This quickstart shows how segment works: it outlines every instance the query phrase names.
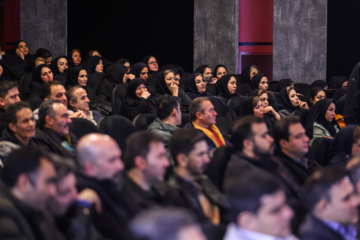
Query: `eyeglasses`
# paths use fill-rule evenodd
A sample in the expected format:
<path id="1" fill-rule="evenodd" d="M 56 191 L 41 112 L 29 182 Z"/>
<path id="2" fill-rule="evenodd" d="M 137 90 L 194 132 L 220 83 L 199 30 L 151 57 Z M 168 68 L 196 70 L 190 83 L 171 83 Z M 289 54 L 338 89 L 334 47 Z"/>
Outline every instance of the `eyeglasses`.
<path id="1" fill-rule="evenodd" d="M 158 61 L 151 61 L 153 62 L 149 62 L 149 64 L 158 64 Z"/>

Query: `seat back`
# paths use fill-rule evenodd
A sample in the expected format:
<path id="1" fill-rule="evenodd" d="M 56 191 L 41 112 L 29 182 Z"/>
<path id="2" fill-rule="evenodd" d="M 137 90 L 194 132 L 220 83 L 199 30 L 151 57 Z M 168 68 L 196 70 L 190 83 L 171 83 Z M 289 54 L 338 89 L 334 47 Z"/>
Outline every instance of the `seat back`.
<path id="1" fill-rule="evenodd" d="M 120 84 L 116 85 L 112 92 L 112 101 L 111 99 L 112 107 L 112 113 L 115 115 L 120 115 L 121 113 L 121 108 L 125 98 L 127 89 L 127 84 Z"/>
<path id="2" fill-rule="evenodd" d="M 74 133 L 77 138 L 79 139 L 83 136 L 90 133 L 94 133 L 98 132 L 98 130 L 97 126 L 90 121 L 86 119 L 78 118 L 71 118 L 72 122 L 70 125 L 69 130 Z"/>

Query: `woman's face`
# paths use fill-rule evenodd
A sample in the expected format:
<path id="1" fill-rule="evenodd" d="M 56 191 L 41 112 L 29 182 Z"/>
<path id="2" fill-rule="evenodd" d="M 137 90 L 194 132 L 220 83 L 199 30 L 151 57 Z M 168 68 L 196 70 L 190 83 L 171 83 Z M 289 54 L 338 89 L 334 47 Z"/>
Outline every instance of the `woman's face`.
<path id="1" fill-rule="evenodd" d="M 263 94 L 259 96 L 261 103 L 262 101 L 263 108 L 268 107 L 269 105 L 268 99 L 268 95 L 267 93 L 263 93 Z"/>
<path id="2" fill-rule="evenodd" d="M 263 106 L 261 101 L 258 101 L 257 105 L 253 108 L 254 114 L 254 116 L 261 118 L 263 118 L 264 114 L 264 111 Z"/>
<path id="3" fill-rule="evenodd" d="M 325 115 L 325 119 L 329 122 L 332 122 L 335 116 L 335 110 L 336 108 L 334 103 L 331 103 L 328 108 Z"/>
<path id="4" fill-rule="evenodd" d="M 123 65 L 127 67 L 128 67 L 129 71 L 131 66 L 130 63 L 130 62 L 125 62 Z"/>
<path id="5" fill-rule="evenodd" d="M 289 98 L 291 102 L 292 105 L 296 107 L 299 106 L 300 102 L 300 101 L 295 90 L 291 90 L 289 93 Z"/>
<path id="6" fill-rule="evenodd" d="M 232 95 L 235 94 L 237 86 L 236 84 L 236 80 L 235 77 L 231 77 L 229 81 L 228 82 L 227 87 L 231 95 L 232 93 Z"/>
<path id="7" fill-rule="evenodd" d="M 216 74 L 216 78 L 219 79 L 224 75 L 227 75 L 227 72 L 225 68 L 223 67 L 219 67 L 217 70 Z"/>
<path id="8" fill-rule="evenodd" d="M 65 69 L 68 69 L 68 63 L 66 58 L 60 58 L 57 63 L 58 68 L 60 73 L 63 73 Z"/>
<path id="9" fill-rule="evenodd" d="M 79 52 L 77 51 L 75 51 L 72 55 L 73 63 L 74 61 L 75 66 L 79 65 L 81 62 L 81 56 Z"/>
<path id="10" fill-rule="evenodd" d="M 29 52 L 29 49 L 27 43 L 25 42 L 21 42 L 18 44 L 18 48 L 20 52 L 24 54 L 25 57 Z"/>
<path id="11" fill-rule="evenodd" d="M 176 83 L 174 84 L 179 85 L 179 82 L 175 80 L 175 76 L 174 73 L 170 72 L 165 76 L 165 82 L 169 89 L 170 89 L 170 85 L 173 83 Z"/>
<path id="12" fill-rule="evenodd" d="M 144 67 L 141 71 L 140 74 L 139 78 L 140 78 L 146 81 L 148 78 L 148 71 L 149 73 L 148 67 Z"/>
<path id="13" fill-rule="evenodd" d="M 154 57 L 150 57 L 148 63 L 149 69 L 152 71 L 158 71 L 158 63 L 156 59 Z"/>
<path id="14" fill-rule="evenodd" d="M 147 91 L 147 89 L 145 85 L 144 84 L 140 84 L 138 88 L 136 89 L 135 93 L 138 98 L 142 98 L 141 97 L 143 93 L 143 92 Z"/>
<path id="15" fill-rule="evenodd" d="M 258 73 L 258 70 L 255 68 L 251 68 L 250 71 L 250 81 L 253 77 L 254 76 Z"/>
<path id="16" fill-rule="evenodd" d="M 103 73 L 103 63 L 101 59 L 97 65 L 96 64 L 95 72 L 102 73 Z"/>
<path id="17" fill-rule="evenodd" d="M 198 92 L 201 93 L 205 92 L 206 88 L 205 90 L 205 82 L 203 81 L 203 77 L 200 75 L 199 75 L 195 78 L 195 82 Z"/>
<path id="18" fill-rule="evenodd" d="M 88 78 L 87 80 L 87 71 L 85 70 L 81 70 L 79 73 L 78 77 L 78 81 L 79 85 L 84 86 L 86 86 Z"/>
<path id="19" fill-rule="evenodd" d="M 203 75 L 204 76 L 212 76 L 211 69 L 212 68 L 205 68 Z"/>
<path id="20" fill-rule="evenodd" d="M 267 77 L 264 76 L 260 81 L 259 86 L 259 90 L 266 90 L 267 92 L 268 88 L 268 81 Z"/>
<path id="21" fill-rule="evenodd" d="M 318 101 L 319 101 L 323 99 L 326 99 L 326 95 L 324 91 L 319 91 L 315 97 L 313 98 L 315 99 L 310 99 L 310 100 L 314 106 Z"/>
<path id="22" fill-rule="evenodd" d="M 41 70 L 41 80 L 45 83 L 49 83 L 47 82 L 53 81 L 53 74 L 50 68 L 46 67 L 43 67 Z"/>
<path id="23" fill-rule="evenodd" d="M 348 83 L 348 81 L 345 81 L 342 85 L 341 89 L 347 89 Z"/>
<path id="24" fill-rule="evenodd" d="M 91 56 L 97 56 L 102 57 L 98 51 L 93 51 Z"/>

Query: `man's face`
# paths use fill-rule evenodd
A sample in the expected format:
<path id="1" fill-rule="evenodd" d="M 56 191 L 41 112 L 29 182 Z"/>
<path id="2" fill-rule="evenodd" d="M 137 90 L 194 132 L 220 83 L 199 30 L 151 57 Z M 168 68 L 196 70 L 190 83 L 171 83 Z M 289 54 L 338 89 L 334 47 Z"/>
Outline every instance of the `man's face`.
<path id="1" fill-rule="evenodd" d="M 269 134 L 267 126 L 265 123 L 253 123 L 252 126 L 253 139 L 253 143 L 254 147 L 253 146 L 253 151 L 256 156 L 267 155 L 269 155 L 273 154 L 274 148 L 273 144 L 274 140 Z"/>
<path id="2" fill-rule="evenodd" d="M 180 103 L 178 103 L 178 106 L 176 110 L 177 114 L 176 117 L 176 126 L 180 126 L 182 122 L 182 114 L 180 108 Z"/>
<path id="3" fill-rule="evenodd" d="M 46 203 L 50 197 L 54 197 L 56 195 L 56 191 L 55 180 L 56 174 L 55 170 L 53 166 L 49 160 L 43 158 L 40 162 L 40 166 L 38 169 L 37 173 L 31 174 L 33 176 L 28 176 L 29 182 L 29 186 L 26 198 L 27 199 L 26 203 L 35 209 L 40 211 L 44 211 L 46 207 Z"/>
<path id="4" fill-rule="evenodd" d="M 73 101 L 70 101 L 70 105 L 76 110 L 81 110 L 87 112 L 90 110 L 89 105 L 90 100 L 88 99 L 87 94 L 85 89 L 81 88 L 77 88 L 73 93 L 76 97 L 77 101 L 75 104 Z"/>
<path id="5" fill-rule="evenodd" d="M 146 178 L 149 183 L 153 184 L 157 182 L 161 182 L 164 180 L 164 176 L 166 172 L 167 167 L 170 165 L 169 161 L 166 155 L 166 151 L 163 142 L 159 142 L 155 141 L 157 142 L 151 142 L 149 152 L 147 153 L 146 160 L 146 169 L 144 170 L 144 174 Z"/>
<path id="6" fill-rule="evenodd" d="M 325 211 L 326 211 L 329 218 L 328 220 L 332 221 L 337 222 L 344 225 L 351 224 L 355 224 L 358 220 L 358 208 L 359 203 L 354 191 L 354 188 L 350 181 L 348 177 L 346 177 L 338 183 L 332 186 L 329 192 L 330 200 L 326 203 L 326 207 Z"/>
<path id="7" fill-rule="evenodd" d="M 51 196 L 47 204 L 48 208 L 53 215 L 58 216 L 62 216 L 66 213 L 69 208 L 77 199 L 78 193 L 76 187 L 76 179 L 74 174 L 72 173 L 68 173 L 62 180 L 56 184 L 57 192 L 56 196 Z"/>
<path id="8" fill-rule="evenodd" d="M 209 127 L 214 124 L 216 124 L 216 118 L 217 114 L 211 101 L 207 100 L 202 102 L 204 112 L 202 113 L 198 112 L 198 120 L 205 125 L 206 125 Z"/>
<path id="9" fill-rule="evenodd" d="M 255 221 L 256 231 L 265 234 L 278 237 L 283 237 L 288 236 L 291 232 L 291 220 L 293 216 L 293 212 L 286 202 L 286 198 L 285 193 L 281 190 L 280 190 L 273 194 L 265 195 L 261 196 L 261 206 L 255 216 Z"/>
<path id="10" fill-rule="evenodd" d="M 67 135 L 69 132 L 69 128 L 71 121 L 68 111 L 67 107 L 65 106 L 61 103 L 55 103 L 51 106 L 53 107 L 54 116 L 52 117 L 48 115 L 47 118 L 47 127 L 51 129 L 58 134 L 58 135 L 63 136 Z"/>
<path id="11" fill-rule="evenodd" d="M 7 95 L 2 99 L 1 97 L 0 103 L 2 108 L 7 109 L 10 105 L 15 103 L 21 101 L 20 96 L 20 95 L 19 91 L 17 87 L 15 87 L 8 90 Z"/>
<path id="12" fill-rule="evenodd" d="M 284 150 L 293 156 L 300 158 L 302 157 L 308 152 L 309 148 L 309 140 L 301 123 L 297 123 L 289 126 L 289 139 L 288 141 L 284 140 L 280 140 L 284 144 L 281 144 L 282 150 Z"/>
<path id="13" fill-rule="evenodd" d="M 194 144 L 194 148 L 189 154 L 187 157 L 187 169 L 191 175 L 195 176 L 203 173 L 205 170 L 210 161 L 210 159 L 208 153 L 208 147 L 205 139 Z"/>
<path id="14" fill-rule="evenodd" d="M 67 102 L 66 91 L 64 87 L 65 86 L 59 85 L 52 85 L 51 88 L 51 92 L 50 99 L 56 100 L 60 100 L 65 106 L 67 106 Z"/>
<path id="15" fill-rule="evenodd" d="M 33 113 L 30 108 L 22 108 L 22 109 L 16 112 L 17 121 L 16 124 L 12 123 L 8 124 L 12 132 L 14 132 L 15 136 L 19 139 L 29 140 L 31 138 L 35 136 L 35 132 L 36 122 L 34 118 Z"/>
<path id="16" fill-rule="evenodd" d="M 96 161 L 95 165 L 96 171 L 96 178 L 99 180 L 111 180 L 116 183 L 121 183 L 123 178 L 122 177 L 122 173 L 124 168 L 124 164 L 121 160 L 122 153 L 115 141 L 107 141 L 107 142 L 98 146 L 99 150 L 96 157 Z"/>

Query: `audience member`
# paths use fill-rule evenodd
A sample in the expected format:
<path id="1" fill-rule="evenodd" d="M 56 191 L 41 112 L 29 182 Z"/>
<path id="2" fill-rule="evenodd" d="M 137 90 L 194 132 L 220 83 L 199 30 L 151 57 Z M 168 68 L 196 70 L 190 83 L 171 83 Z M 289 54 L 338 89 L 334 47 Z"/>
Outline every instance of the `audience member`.
<path id="1" fill-rule="evenodd" d="M 204 78 L 200 72 L 195 72 L 195 73 L 189 76 L 186 83 L 185 87 L 185 91 L 186 93 L 192 100 L 198 97 L 199 97 L 209 96 L 207 97 L 213 96 L 208 92 L 206 90 L 206 84 L 208 83 L 205 83 Z"/>
<path id="2" fill-rule="evenodd" d="M 292 87 L 287 87 L 282 89 L 281 89 L 276 99 L 278 107 L 278 113 L 279 113 L 281 117 L 285 117 L 291 115 L 295 110 L 300 108 L 303 109 L 308 109 L 308 106 L 306 102 L 302 102 L 297 95 L 296 90 Z"/>
<path id="3" fill-rule="evenodd" d="M 8 81 L 5 80 L 0 82 L 0 121 L 6 121 L 5 116 L 5 112 L 6 110 L 10 105 L 15 103 L 21 101 L 20 96 L 19 90 L 18 89 L 18 85 L 16 82 Z"/>

